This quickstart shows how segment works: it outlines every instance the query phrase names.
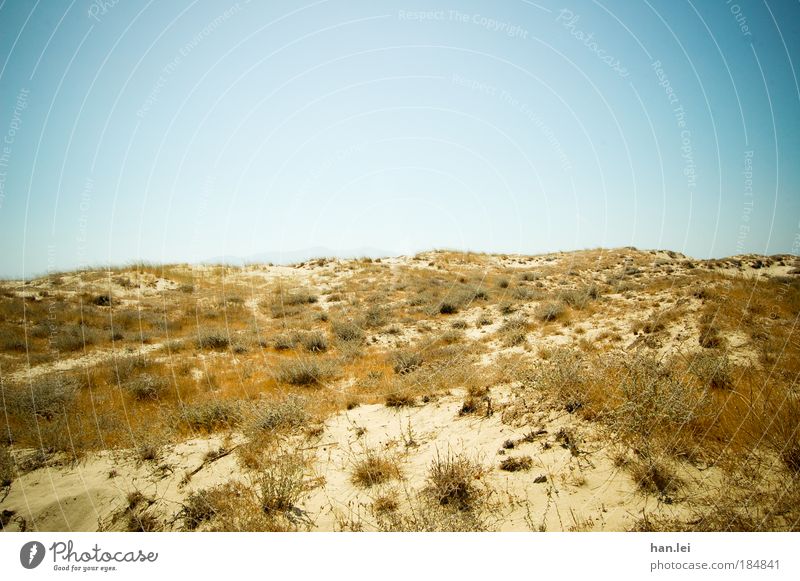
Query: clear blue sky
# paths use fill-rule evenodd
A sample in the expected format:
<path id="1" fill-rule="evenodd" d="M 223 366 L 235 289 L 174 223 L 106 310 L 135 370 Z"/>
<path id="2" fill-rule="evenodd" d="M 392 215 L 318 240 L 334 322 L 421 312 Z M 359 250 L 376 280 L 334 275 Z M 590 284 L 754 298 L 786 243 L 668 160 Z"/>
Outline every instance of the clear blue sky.
<path id="1" fill-rule="evenodd" d="M 223 255 L 239 256 L 317 246 L 340 250 L 373 247 L 397 254 L 438 247 L 525 253 L 630 245 L 677 250 L 698 257 L 798 251 L 800 228 L 800 90 L 798 84 L 800 5 L 796 0 L 555 2 L 551 0 L 466 1 L 152 2 L 125 0 L 6 0 L 0 2 L 0 275 L 18 277 L 87 265 L 150 261 L 196 261 Z"/>

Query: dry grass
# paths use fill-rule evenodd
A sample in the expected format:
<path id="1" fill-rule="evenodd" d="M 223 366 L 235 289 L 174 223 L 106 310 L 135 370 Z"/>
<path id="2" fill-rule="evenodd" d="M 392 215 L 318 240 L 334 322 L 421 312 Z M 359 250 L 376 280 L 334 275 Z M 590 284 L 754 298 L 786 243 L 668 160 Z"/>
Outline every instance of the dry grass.
<path id="1" fill-rule="evenodd" d="M 388 482 L 388 481 L 401 478 L 401 473 L 398 464 L 397 459 L 381 453 L 375 450 L 367 449 L 364 454 L 355 461 L 352 472 L 351 479 L 355 485 L 363 488 L 367 488 Z"/>
<path id="2" fill-rule="evenodd" d="M 334 370 L 331 362 L 327 361 L 321 361 L 315 358 L 298 358 L 298 359 L 283 361 L 277 369 L 277 378 L 279 382 L 296 386 L 313 386 L 321 384 L 324 381 L 334 375 Z"/>
<path id="3" fill-rule="evenodd" d="M 800 305 L 800 279 L 764 274 L 757 279 L 727 276 L 716 268 L 748 270 L 762 257 L 712 263 L 622 249 L 555 255 L 528 264 L 527 258 L 431 252 L 405 266 L 359 261 L 327 262 L 311 277 L 280 274 L 279 284 L 239 268 L 141 265 L 52 276 L 23 285 L 7 280 L 0 294 L 0 347 L 3 351 L 4 442 L 12 448 L 0 448 L 0 467 L 25 447 L 34 450 L 40 467 L 55 451 L 75 459 L 87 450 L 131 448 L 140 460 L 160 459 L 172 443 L 198 432 L 241 430 L 250 437 L 248 469 L 258 473 L 270 463 L 266 447 L 288 438 L 303 438 L 317 421 L 347 406 L 384 402 L 389 406 L 429 405 L 443 394 L 466 390 L 463 414 L 502 414 L 503 419 L 538 429 L 536 415 L 554 408 L 559 417 L 571 412 L 570 422 L 594 421 L 629 450 L 644 450 L 626 465 L 645 493 L 666 497 L 677 491 L 666 484 L 685 461 L 702 459 L 728 474 L 744 466 L 784 484 L 783 496 L 764 482 L 737 506 L 698 511 L 700 529 L 790 530 L 792 510 L 767 509 L 766 502 L 783 507 L 800 470 L 800 444 L 796 378 L 800 370 L 800 333 L 794 324 Z M 295 501 L 276 503 L 284 508 L 265 512 L 261 487 L 255 480 L 208 491 L 215 510 L 204 514 L 199 500 L 192 526 L 217 530 L 290 530 L 297 527 L 287 518 Z M 455 530 L 487 526 L 457 501 L 440 503 L 430 481 L 423 496 L 382 511 L 380 530 Z M 134 512 L 144 528 L 161 526 L 143 503 Z M 585 457 L 584 445 L 573 438 L 559 442 Z M 176 289 L 155 292 L 158 277 Z M 248 308 L 254 297 L 265 297 L 257 309 Z M 483 481 L 466 479 L 480 493 Z M 147 355 L 132 355 L 142 347 L 153 348 Z M 43 367 L 57 363 L 66 373 Z M 504 354 L 495 358 L 498 342 Z"/>
<path id="4" fill-rule="evenodd" d="M 531 457 L 526 455 L 527 456 L 514 456 L 506 458 L 500 462 L 500 469 L 508 472 L 527 471 L 532 467 L 533 462 Z"/>
<path id="5" fill-rule="evenodd" d="M 555 302 L 551 301 L 542 304 L 536 309 L 535 314 L 536 318 L 544 322 L 550 322 L 555 321 L 563 317 L 566 311 L 564 304 L 561 302 Z"/>
<path id="6" fill-rule="evenodd" d="M 484 470 L 481 465 L 463 455 L 448 452 L 445 456 L 437 455 L 431 464 L 428 472 L 426 492 L 435 503 L 460 510 L 471 510 L 481 499 L 481 492 L 475 483 L 483 474 Z"/>
<path id="7" fill-rule="evenodd" d="M 290 429 L 299 427 L 305 425 L 311 417 L 306 408 L 306 403 L 304 399 L 297 396 L 290 396 L 280 401 L 266 405 L 256 411 L 255 418 L 251 424 L 251 428 L 258 432 L 271 432 L 283 429 Z"/>
<path id="8" fill-rule="evenodd" d="M 223 400 L 209 400 L 192 404 L 183 405 L 178 414 L 179 421 L 191 430 L 211 432 L 221 429 L 230 429 L 238 425 L 243 417 L 239 406 L 234 402 Z"/>

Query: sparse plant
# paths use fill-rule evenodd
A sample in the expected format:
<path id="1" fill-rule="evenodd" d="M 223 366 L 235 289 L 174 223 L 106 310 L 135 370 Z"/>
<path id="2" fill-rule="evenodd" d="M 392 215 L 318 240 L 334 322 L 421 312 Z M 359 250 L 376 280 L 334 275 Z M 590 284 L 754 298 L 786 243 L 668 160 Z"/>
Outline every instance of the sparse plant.
<path id="1" fill-rule="evenodd" d="M 394 373 L 402 375 L 412 372 L 423 364 L 423 357 L 418 351 L 401 350 L 394 353 L 392 357 Z"/>
<path id="2" fill-rule="evenodd" d="M 690 360 L 689 371 L 695 375 L 700 381 L 703 386 L 722 390 L 731 389 L 733 384 L 730 361 L 725 353 L 717 354 L 704 352 L 696 355 Z"/>
<path id="3" fill-rule="evenodd" d="M 559 319 L 565 312 L 564 304 L 561 302 L 556 302 L 552 301 L 541 304 L 536 310 L 535 313 L 536 318 L 544 322 L 550 322 Z"/>
<path id="4" fill-rule="evenodd" d="M 70 409 L 79 389 L 77 383 L 73 378 L 59 374 L 43 376 L 34 380 L 28 385 L 21 385 L 12 390 L 8 390 L 6 394 L 7 404 L 14 413 L 18 414 L 30 422 L 34 422 L 34 416 L 48 420 L 52 420 L 56 415 L 63 414 Z"/>
<path id="5" fill-rule="evenodd" d="M 220 428 L 229 428 L 238 425 L 242 417 L 239 407 L 235 402 L 224 400 L 211 400 L 192 404 L 184 404 L 179 411 L 179 420 L 192 430 L 202 430 L 210 432 Z"/>
<path id="6" fill-rule="evenodd" d="M 228 347 L 230 343 L 230 340 L 227 334 L 222 330 L 208 330 L 199 334 L 198 338 L 196 340 L 196 344 L 199 349 L 224 349 Z"/>
<path id="7" fill-rule="evenodd" d="M 319 384 L 327 377 L 331 374 L 329 364 L 320 362 L 316 359 L 306 358 L 301 358 L 282 362 L 277 371 L 277 378 L 280 382 L 298 386 L 310 386 Z"/>
<path id="8" fill-rule="evenodd" d="M 426 491 L 434 501 L 440 505 L 451 507 L 461 510 L 468 510 L 474 507 L 480 498 L 480 492 L 474 483 L 483 473 L 483 468 L 477 463 L 463 455 L 456 455 L 449 452 L 444 456 L 438 454 L 429 467 Z"/>
<path id="9" fill-rule="evenodd" d="M 387 495 L 380 495 L 372 502 L 372 510 L 377 515 L 396 512 L 399 508 L 399 503 L 393 496 Z"/>
<path id="10" fill-rule="evenodd" d="M 0 445 L 0 489 L 10 486 L 14 478 L 15 472 L 15 465 L 13 457 L 6 445 Z"/>
<path id="11" fill-rule="evenodd" d="M 680 480 L 664 461 L 656 458 L 649 454 L 645 454 L 642 458 L 631 463 L 629 467 L 632 476 L 638 487 L 646 492 L 662 495 L 666 495 L 675 491 L 681 484 Z"/>
<path id="12" fill-rule="evenodd" d="M 305 333 L 300 336 L 300 341 L 306 350 L 312 352 L 323 352 L 327 350 L 328 344 L 326 335 L 320 331 L 314 331 Z"/>
<path id="13" fill-rule="evenodd" d="M 527 471 L 532 467 L 532 460 L 530 456 L 512 456 L 504 459 L 500 464 L 500 469 L 508 472 Z"/>
<path id="14" fill-rule="evenodd" d="M 200 490 L 190 494 L 185 500 L 181 512 L 185 524 L 185 528 L 189 530 L 195 530 L 202 524 L 213 519 L 217 512 L 213 500 L 213 495 L 207 490 Z"/>
<path id="15" fill-rule="evenodd" d="M 299 500 L 305 489 L 303 477 L 304 469 L 304 460 L 300 454 L 283 453 L 269 463 L 262 470 L 258 479 L 259 489 L 259 499 L 264 512 L 268 513 L 285 512 L 293 508 Z"/>
<path id="16" fill-rule="evenodd" d="M 350 321 L 335 321 L 332 325 L 332 332 L 341 340 L 347 342 L 362 342 L 364 339 L 364 331 L 356 324 Z"/>
<path id="17" fill-rule="evenodd" d="M 158 399 L 166 390 L 168 386 L 168 381 L 164 378 L 155 376 L 148 373 L 142 373 L 137 377 L 129 381 L 125 386 L 126 391 L 135 399 L 142 401 Z"/>
<path id="18" fill-rule="evenodd" d="M 395 389 L 388 393 L 385 398 L 385 405 L 388 407 L 395 407 L 395 408 L 411 406 L 415 405 L 415 397 L 406 391 L 398 389 Z"/>
<path id="19" fill-rule="evenodd" d="M 719 327 L 709 323 L 710 324 L 701 324 L 699 331 L 699 344 L 704 348 L 711 349 L 720 347 L 724 344 L 724 340 L 720 333 Z"/>
<path id="20" fill-rule="evenodd" d="M 386 324 L 388 317 L 388 313 L 386 308 L 378 305 L 374 305 L 369 307 L 364 315 L 364 327 L 372 329 L 379 328 Z"/>
<path id="21" fill-rule="evenodd" d="M 354 484 L 361 487 L 366 488 L 385 483 L 390 480 L 400 478 L 401 474 L 396 459 L 389 457 L 374 450 L 368 449 L 363 456 L 356 461 L 353 468 L 351 479 Z"/>
<path id="22" fill-rule="evenodd" d="M 257 416 L 252 426 L 256 431 L 274 431 L 280 429 L 298 427 L 308 422 L 309 415 L 306 409 L 305 400 L 297 396 L 289 396 L 283 400 L 266 406 L 257 412 Z"/>
<path id="23" fill-rule="evenodd" d="M 273 345 L 276 350 L 280 351 L 292 349 L 295 347 L 295 337 L 288 333 L 280 333 L 274 337 L 273 341 Z"/>

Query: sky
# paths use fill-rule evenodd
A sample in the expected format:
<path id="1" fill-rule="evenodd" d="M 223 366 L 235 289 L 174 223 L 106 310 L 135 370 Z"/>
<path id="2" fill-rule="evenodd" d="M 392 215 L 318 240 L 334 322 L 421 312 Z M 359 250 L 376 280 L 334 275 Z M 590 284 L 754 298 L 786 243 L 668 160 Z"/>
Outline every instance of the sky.
<path id="1" fill-rule="evenodd" d="M 800 253 L 800 87 L 800 4 L 797 0 L 489 1 L 263 1 L 0 0 L 0 277 L 25 278 L 67 269 L 134 262 L 189 262 L 318 248 L 333 251 L 402 254 L 437 248 L 526 254 L 619 246 L 671 249 L 700 259 L 746 253 Z"/>

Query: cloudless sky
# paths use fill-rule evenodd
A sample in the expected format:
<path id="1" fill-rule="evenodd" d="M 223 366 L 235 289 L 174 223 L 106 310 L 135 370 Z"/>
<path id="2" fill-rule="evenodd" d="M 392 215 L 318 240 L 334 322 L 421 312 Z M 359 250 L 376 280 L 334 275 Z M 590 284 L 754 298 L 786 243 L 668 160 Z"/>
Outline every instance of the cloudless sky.
<path id="1" fill-rule="evenodd" d="M 795 0 L 500 1 L 248 1 L 0 0 L 0 276 L 29 277 L 51 270 L 143 260 L 173 262 L 321 247 L 336 250 L 372 248 L 396 254 L 443 247 L 495 252 L 533 253 L 599 247 L 668 248 L 701 258 L 752 252 L 769 254 L 800 251 L 800 90 L 798 86 L 800 3 Z"/>

